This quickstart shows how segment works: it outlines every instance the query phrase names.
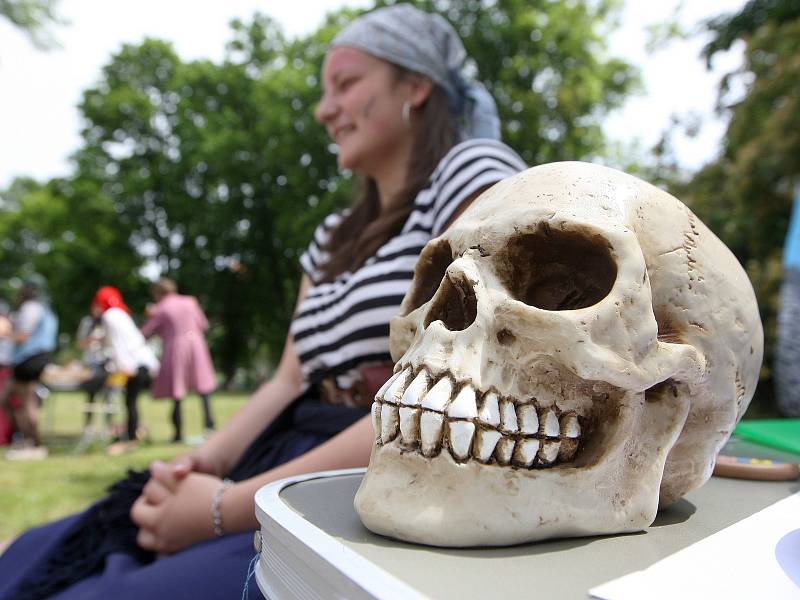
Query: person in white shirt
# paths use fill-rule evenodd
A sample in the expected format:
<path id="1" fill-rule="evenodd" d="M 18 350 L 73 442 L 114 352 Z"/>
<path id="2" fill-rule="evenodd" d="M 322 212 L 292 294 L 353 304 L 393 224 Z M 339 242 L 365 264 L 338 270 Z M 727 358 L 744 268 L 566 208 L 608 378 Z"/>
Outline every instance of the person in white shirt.
<path id="1" fill-rule="evenodd" d="M 148 387 L 159 368 L 159 362 L 151 348 L 147 345 L 144 337 L 130 316 L 130 310 L 124 302 L 118 289 L 110 286 L 104 286 L 97 291 L 91 305 L 91 315 L 100 319 L 105 331 L 105 343 L 115 370 L 124 373 L 128 378 L 126 385 L 126 406 L 127 414 L 126 439 L 131 442 L 135 441 L 138 424 L 137 400 L 140 392 Z"/>

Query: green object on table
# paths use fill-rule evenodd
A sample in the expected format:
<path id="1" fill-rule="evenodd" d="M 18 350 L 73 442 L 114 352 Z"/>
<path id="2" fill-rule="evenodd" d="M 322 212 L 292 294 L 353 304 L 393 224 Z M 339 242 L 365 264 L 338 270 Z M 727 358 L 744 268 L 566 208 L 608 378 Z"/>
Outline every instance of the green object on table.
<path id="1" fill-rule="evenodd" d="M 768 446 L 795 453 L 800 455 L 800 419 L 764 419 L 743 421 L 738 424 L 735 430 L 735 434 L 744 439 Z"/>

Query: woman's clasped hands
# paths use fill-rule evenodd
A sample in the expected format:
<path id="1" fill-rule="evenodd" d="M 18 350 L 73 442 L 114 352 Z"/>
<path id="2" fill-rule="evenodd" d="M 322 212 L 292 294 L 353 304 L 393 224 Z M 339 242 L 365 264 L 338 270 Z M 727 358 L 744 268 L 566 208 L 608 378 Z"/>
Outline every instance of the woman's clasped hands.
<path id="1" fill-rule="evenodd" d="M 159 461 L 153 462 L 150 467 L 151 476 L 142 493 L 132 507 L 130 515 L 132 520 L 139 528 L 137 542 L 140 547 L 161 554 L 172 554 L 194 544 L 215 537 L 210 510 L 214 494 L 221 484 L 220 477 L 207 473 L 214 470 L 211 463 L 199 453 L 179 457 L 169 464 Z"/>

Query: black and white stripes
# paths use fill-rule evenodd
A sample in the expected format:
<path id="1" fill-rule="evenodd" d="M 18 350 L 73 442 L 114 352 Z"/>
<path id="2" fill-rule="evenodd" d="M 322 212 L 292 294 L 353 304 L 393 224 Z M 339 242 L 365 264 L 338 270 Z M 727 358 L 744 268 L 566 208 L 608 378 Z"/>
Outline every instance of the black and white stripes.
<path id="1" fill-rule="evenodd" d="M 418 194 L 414 207 L 400 233 L 389 240 L 355 272 L 345 272 L 331 282 L 319 284 L 319 268 L 327 258 L 321 249 L 343 216 L 336 214 L 328 216 L 317 229 L 307 251 L 300 257 L 301 265 L 313 283 L 292 322 L 291 331 L 306 381 L 313 384 L 326 377 L 335 376 L 340 387 L 349 388 L 353 383 L 357 369 L 368 364 L 389 361 L 389 323 L 398 311 L 402 299 L 410 285 L 415 264 L 422 249 L 429 240 L 439 235 L 463 201 L 477 191 L 525 168 L 520 158 L 504 144 L 492 140 L 472 139 L 456 145 L 441 161 L 432 175 L 429 185 Z"/>

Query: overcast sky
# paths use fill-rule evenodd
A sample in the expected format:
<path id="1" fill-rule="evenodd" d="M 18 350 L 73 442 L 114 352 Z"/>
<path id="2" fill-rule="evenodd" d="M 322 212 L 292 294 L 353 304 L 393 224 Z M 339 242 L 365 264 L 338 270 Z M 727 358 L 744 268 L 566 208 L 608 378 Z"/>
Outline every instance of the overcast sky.
<path id="1" fill-rule="evenodd" d="M 42 179 L 69 174 L 68 155 L 80 146 L 78 104 L 82 91 L 95 82 L 102 67 L 123 43 L 137 43 L 147 36 L 171 41 L 183 60 L 202 58 L 219 60 L 230 37 L 228 23 L 233 17 L 248 19 L 257 9 L 275 18 L 290 35 L 310 32 L 317 27 L 328 10 L 343 5 L 366 6 L 367 0 L 229 0 L 214 2 L 191 3 L 186 0 L 61 0 L 58 13 L 70 23 L 52 30 L 62 47 L 45 52 L 36 50 L 22 33 L 0 20 L 0 188 L 7 186 L 15 176 L 27 175 Z M 703 39 L 671 43 L 667 48 L 649 57 L 645 51 L 646 25 L 668 18 L 681 2 L 672 0 L 655 3 L 627 0 L 622 29 L 611 40 L 611 52 L 641 66 L 646 88 L 644 95 L 630 99 L 623 110 L 609 119 L 606 129 L 612 138 L 628 144 L 638 139 L 645 148 L 653 144 L 668 125 L 671 114 L 694 113 L 706 119 L 699 138 L 678 140 L 678 160 L 692 170 L 714 156 L 723 125 L 712 117 L 716 87 L 722 73 L 734 67 L 741 59 L 741 50 L 731 52 L 717 59 L 715 72 L 707 73 L 698 55 Z M 690 25 L 705 17 L 739 9 L 745 0 L 707 0 L 687 3 L 680 12 L 682 23 Z"/>

